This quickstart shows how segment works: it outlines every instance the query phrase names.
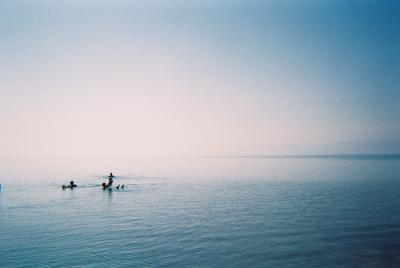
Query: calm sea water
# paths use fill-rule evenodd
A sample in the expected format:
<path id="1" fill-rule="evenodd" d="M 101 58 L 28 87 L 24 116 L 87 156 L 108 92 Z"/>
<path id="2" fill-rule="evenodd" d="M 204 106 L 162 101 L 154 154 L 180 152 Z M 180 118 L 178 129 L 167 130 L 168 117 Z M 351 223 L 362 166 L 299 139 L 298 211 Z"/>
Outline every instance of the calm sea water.
<path id="1" fill-rule="evenodd" d="M 0 160 L 0 182 L 2 186 L 0 193 L 0 267 L 263 267 L 400 267 L 400 157 L 343 156 L 337 157 L 275 158 L 163 158 L 50 160 Z M 117 176 L 113 184 L 125 184 L 126 190 L 103 191 L 99 186 L 109 171 Z M 73 178 L 80 188 L 62 191 L 60 186 Z"/>

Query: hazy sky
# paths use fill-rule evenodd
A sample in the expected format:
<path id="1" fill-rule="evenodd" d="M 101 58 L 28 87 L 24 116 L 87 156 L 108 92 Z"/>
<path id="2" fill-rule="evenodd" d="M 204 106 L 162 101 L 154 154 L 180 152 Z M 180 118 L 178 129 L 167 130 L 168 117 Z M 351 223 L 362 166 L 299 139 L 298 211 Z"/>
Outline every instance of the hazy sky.
<path id="1" fill-rule="evenodd" d="M 16 158 L 205 155 L 294 154 L 303 153 L 400 153 L 400 5 L 393 1 L 333 1 L 328 0 L 280 1 L 108 1 L 70 0 L 0 1 L 0 158 Z"/>

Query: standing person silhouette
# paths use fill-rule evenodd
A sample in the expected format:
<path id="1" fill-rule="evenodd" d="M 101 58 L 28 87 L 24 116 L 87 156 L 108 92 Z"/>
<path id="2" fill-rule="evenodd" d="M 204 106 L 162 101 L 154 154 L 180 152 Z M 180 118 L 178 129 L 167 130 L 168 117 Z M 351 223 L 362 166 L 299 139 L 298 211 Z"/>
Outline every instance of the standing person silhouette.
<path id="1" fill-rule="evenodd" d="M 114 176 L 111 172 L 110 175 L 108 177 L 109 181 L 107 186 L 110 187 L 112 186 Z"/>

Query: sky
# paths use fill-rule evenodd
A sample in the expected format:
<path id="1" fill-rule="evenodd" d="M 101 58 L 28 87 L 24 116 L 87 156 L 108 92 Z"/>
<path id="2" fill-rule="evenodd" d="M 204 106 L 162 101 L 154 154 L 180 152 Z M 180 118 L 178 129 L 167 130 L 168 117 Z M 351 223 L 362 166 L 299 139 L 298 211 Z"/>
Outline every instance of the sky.
<path id="1" fill-rule="evenodd" d="M 244 1 L 121 1 L 68 0 L 0 1 L 0 158 L 47 158 L 228 155 L 400 153 L 400 5 L 394 1 L 288 0 Z"/>

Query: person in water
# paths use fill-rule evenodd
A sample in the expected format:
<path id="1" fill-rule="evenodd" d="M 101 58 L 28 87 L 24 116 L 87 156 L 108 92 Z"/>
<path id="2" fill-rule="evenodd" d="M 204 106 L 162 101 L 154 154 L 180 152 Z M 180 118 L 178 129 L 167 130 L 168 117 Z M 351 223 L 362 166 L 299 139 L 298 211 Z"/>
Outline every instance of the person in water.
<path id="1" fill-rule="evenodd" d="M 110 175 L 108 177 L 109 180 L 108 185 L 110 188 L 112 185 L 114 176 L 111 172 Z"/>
<path id="2" fill-rule="evenodd" d="M 103 190 L 108 189 L 106 188 L 111 188 L 113 181 L 114 176 L 111 172 L 109 176 L 108 177 L 109 181 L 106 185 L 106 183 L 102 183 Z"/>
<path id="3" fill-rule="evenodd" d="M 111 187 L 107 186 L 109 185 L 103 182 L 102 184 L 103 190 L 105 190 Z"/>
<path id="4" fill-rule="evenodd" d="M 63 185 L 62 188 L 63 190 L 68 188 L 72 189 L 78 186 L 73 182 L 75 181 L 70 181 L 69 185 L 65 186 L 67 185 Z"/>
<path id="5" fill-rule="evenodd" d="M 109 182 L 106 184 L 104 181 L 102 184 L 103 190 L 110 189 L 112 189 L 113 178 L 115 177 L 111 172 L 109 176 L 108 175 Z M 114 187 L 118 190 L 121 189 L 119 188 L 124 189 L 124 183 L 121 187 L 120 185 L 120 184 L 116 187 Z"/>

